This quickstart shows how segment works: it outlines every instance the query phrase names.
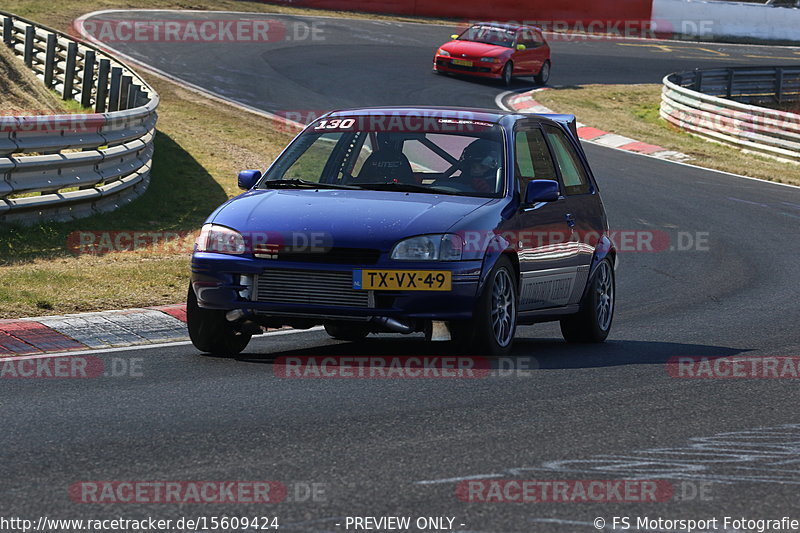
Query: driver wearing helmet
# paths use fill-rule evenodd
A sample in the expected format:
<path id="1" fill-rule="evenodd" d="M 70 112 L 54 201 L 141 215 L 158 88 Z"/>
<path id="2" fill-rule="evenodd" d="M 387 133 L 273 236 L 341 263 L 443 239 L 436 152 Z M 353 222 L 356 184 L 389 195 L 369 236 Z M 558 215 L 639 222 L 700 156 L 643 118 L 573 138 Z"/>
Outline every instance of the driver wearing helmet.
<path id="1" fill-rule="evenodd" d="M 501 148 L 498 142 L 485 139 L 478 139 L 469 144 L 464 150 L 459 160 L 459 167 L 461 174 L 458 179 L 463 182 L 470 184 L 474 191 L 482 193 L 492 193 L 497 192 L 498 170 L 501 166 Z"/>

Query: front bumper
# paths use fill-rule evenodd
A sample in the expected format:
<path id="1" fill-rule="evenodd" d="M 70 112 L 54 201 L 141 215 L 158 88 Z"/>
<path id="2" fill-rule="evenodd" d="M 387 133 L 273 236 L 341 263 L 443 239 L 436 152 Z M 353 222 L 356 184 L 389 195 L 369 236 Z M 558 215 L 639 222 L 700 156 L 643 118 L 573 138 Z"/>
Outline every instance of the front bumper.
<path id="1" fill-rule="evenodd" d="M 446 320 L 458 320 L 471 318 L 478 292 L 483 261 L 433 262 L 404 262 L 381 260 L 372 265 L 346 265 L 275 261 L 204 252 L 194 254 L 192 260 L 192 283 L 200 307 L 225 310 L 240 309 L 271 317 L 367 320 L 373 317 L 387 317 L 399 319 Z M 330 303 L 330 297 L 325 298 L 325 304 L 312 301 L 303 303 L 274 301 L 258 301 L 257 290 L 251 289 L 249 299 L 242 296 L 248 285 L 242 285 L 242 276 L 258 276 L 266 271 L 317 273 L 323 281 L 326 273 L 335 273 L 340 278 L 355 270 L 364 268 L 407 270 L 448 270 L 453 273 L 452 291 L 364 291 L 370 293 L 366 305 L 338 305 Z M 280 288 L 291 293 L 293 287 Z"/>
<path id="2" fill-rule="evenodd" d="M 452 57 L 436 55 L 433 65 L 433 70 L 439 72 L 443 72 L 495 79 L 502 78 L 503 63 L 491 63 L 472 60 L 474 66 L 470 67 L 452 64 Z"/>

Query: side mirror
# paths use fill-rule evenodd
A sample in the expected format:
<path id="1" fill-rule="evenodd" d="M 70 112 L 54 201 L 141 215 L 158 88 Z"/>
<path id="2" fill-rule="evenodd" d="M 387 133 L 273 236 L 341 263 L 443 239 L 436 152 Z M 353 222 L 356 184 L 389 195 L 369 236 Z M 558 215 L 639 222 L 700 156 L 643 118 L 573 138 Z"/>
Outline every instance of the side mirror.
<path id="1" fill-rule="evenodd" d="M 549 202 L 558 201 L 560 194 L 558 181 L 542 179 L 544 180 L 532 180 L 527 185 L 525 193 L 525 204 L 533 204 L 539 202 Z"/>
<path id="2" fill-rule="evenodd" d="M 242 170 L 238 175 L 238 185 L 240 189 L 245 190 L 250 190 L 258 181 L 262 176 L 261 170 Z"/>
<path id="3" fill-rule="evenodd" d="M 457 34 L 453 34 L 450 36 L 452 40 L 454 40 L 458 39 L 459 35 Z"/>
<path id="4" fill-rule="evenodd" d="M 516 47 L 516 50 L 521 51 L 523 51 L 527 49 L 526 45 L 522 44 L 518 44 Z"/>

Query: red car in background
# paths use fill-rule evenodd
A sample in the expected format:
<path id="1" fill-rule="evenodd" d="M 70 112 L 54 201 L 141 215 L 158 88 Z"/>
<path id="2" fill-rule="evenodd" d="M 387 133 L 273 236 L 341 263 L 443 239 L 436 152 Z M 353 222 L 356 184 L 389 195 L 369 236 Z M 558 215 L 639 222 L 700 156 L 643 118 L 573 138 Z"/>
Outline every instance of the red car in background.
<path id="1" fill-rule="evenodd" d="M 537 84 L 544 85 L 549 80 L 551 66 L 550 49 L 539 28 L 531 26 L 490 23 L 479 23 L 473 25 L 460 35 L 451 36 L 453 40 L 444 44 L 437 50 L 434 60 L 433 72 L 461 74 L 501 80 L 506 85 L 510 84 L 513 76 L 533 76 Z"/>

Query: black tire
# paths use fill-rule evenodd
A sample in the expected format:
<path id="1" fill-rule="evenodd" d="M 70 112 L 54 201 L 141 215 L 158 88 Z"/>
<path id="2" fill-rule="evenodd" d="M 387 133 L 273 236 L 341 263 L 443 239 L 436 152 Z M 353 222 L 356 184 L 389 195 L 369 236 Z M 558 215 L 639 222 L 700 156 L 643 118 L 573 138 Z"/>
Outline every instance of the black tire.
<path id="1" fill-rule="evenodd" d="M 226 312 L 221 310 L 212 310 L 200 308 L 197 303 L 197 299 L 194 291 L 190 285 L 187 297 L 187 324 L 190 338 L 194 346 L 200 351 L 216 355 L 233 356 L 238 354 L 245 349 L 252 336 L 237 331 L 227 320 L 225 316 Z"/>
<path id="2" fill-rule="evenodd" d="M 501 78 L 501 83 L 505 86 L 510 86 L 512 82 L 513 78 L 513 61 L 508 61 L 504 66 L 502 71 Z"/>
<path id="3" fill-rule="evenodd" d="M 609 259 L 604 259 L 596 269 L 586 293 L 581 302 L 581 308 L 579 312 L 560 321 L 562 335 L 566 341 L 577 343 L 600 343 L 606 339 L 611 329 L 615 305 L 615 281 L 613 265 Z"/>
<path id="4" fill-rule="evenodd" d="M 546 60 L 543 64 L 541 69 L 539 73 L 534 76 L 535 83 L 540 86 L 544 86 L 548 83 L 550 76 L 551 64 L 550 60 Z"/>
<path id="5" fill-rule="evenodd" d="M 510 353 L 517 324 L 518 302 L 518 286 L 517 275 L 510 259 L 504 256 L 499 259 L 490 273 L 477 303 L 472 322 L 454 322 L 450 324 L 452 338 L 458 346 L 459 351 L 492 357 L 504 356 Z"/>
<path id="6" fill-rule="evenodd" d="M 339 340 L 354 342 L 360 341 L 366 338 L 370 334 L 370 330 L 365 324 L 328 321 L 324 323 L 324 327 L 327 334 L 333 338 Z"/>

